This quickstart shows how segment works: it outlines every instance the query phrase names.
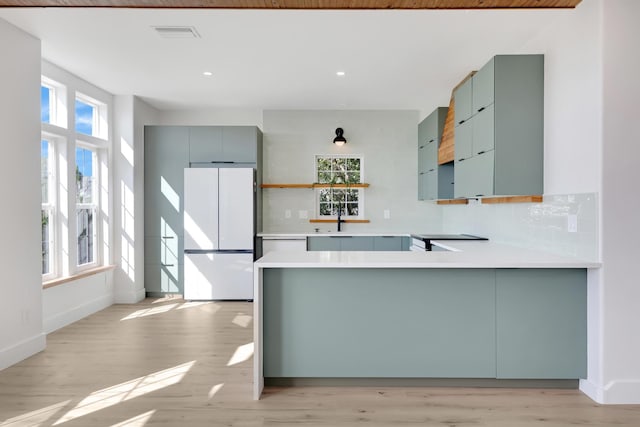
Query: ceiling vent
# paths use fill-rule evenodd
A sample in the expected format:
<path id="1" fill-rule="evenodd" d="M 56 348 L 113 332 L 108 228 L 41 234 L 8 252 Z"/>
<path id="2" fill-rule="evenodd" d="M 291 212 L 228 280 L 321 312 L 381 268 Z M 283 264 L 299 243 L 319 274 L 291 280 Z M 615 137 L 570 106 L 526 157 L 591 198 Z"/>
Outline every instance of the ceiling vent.
<path id="1" fill-rule="evenodd" d="M 153 26 L 154 30 L 163 38 L 201 38 L 195 27 L 187 26 Z"/>

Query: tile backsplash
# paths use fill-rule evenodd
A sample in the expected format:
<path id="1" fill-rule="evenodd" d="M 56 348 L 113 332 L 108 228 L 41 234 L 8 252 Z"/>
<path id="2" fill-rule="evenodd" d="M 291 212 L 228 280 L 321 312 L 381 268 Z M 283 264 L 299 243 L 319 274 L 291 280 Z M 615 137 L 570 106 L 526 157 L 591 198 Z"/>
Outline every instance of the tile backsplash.
<path id="1" fill-rule="evenodd" d="M 492 204 L 480 204 L 443 206 L 442 216 L 443 220 L 443 233 L 470 233 L 489 237 L 491 240 L 516 246 L 542 250 L 562 255 L 577 257 L 582 259 L 597 261 L 599 257 L 598 230 L 598 211 L 597 192 L 565 195 L 545 195 L 542 203 Z"/>

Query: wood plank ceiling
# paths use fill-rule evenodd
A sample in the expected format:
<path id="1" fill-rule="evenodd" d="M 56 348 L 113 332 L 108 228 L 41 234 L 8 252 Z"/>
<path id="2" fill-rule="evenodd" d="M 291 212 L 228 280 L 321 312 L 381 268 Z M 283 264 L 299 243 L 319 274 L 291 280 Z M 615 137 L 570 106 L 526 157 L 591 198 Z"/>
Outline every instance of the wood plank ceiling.
<path id="1" fill-rule="evenodd" d="M 574 8 L 582 0 L 0 0 L 0 7 L 103 7 L 126 8 L 204 8 L 247 9 L 468 9 L 523 8 Z"/>

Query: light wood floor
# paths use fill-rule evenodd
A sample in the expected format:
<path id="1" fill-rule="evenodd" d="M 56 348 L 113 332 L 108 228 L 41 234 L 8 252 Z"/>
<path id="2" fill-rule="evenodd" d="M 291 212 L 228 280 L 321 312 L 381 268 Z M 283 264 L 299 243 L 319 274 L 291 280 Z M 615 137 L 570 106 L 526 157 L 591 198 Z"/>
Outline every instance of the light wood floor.
<path id="1" fill-rule="evenodd" d="M 640 406 L 599 406 L 576 390 L 547 390 L 448 388 L 379 388 L 375 387 L 337 388 L 322 387 L 268 388 L 260 401 L 251 401 L 252 375 L 252 305 L 244 302 L 206 303 L 186 303 L 180 299 L 148 300 L 136 305 L 116 305 L 49 335 L 45 351 L 0 372 L 0 426 L 144 426 L 265 426 L 300 425 L 346 426 L 359 425 L 386 426 L 409 425 L 458 426 L 640 426 Z"/>

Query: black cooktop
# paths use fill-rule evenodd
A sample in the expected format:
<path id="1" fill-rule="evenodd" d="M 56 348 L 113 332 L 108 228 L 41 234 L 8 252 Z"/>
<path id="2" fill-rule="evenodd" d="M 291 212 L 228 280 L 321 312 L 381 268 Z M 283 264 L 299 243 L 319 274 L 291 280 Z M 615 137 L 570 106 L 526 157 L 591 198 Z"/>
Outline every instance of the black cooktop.
<path id="1" fill-rule="evenodd" d="M 411 237 L 425 241 L 429 240 L 488 240 L 488 238 L 466 234 L 411 234 Z"/>

